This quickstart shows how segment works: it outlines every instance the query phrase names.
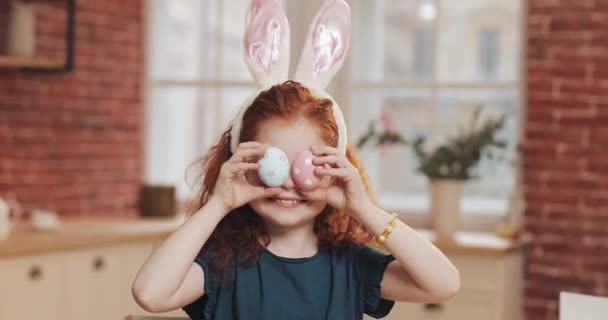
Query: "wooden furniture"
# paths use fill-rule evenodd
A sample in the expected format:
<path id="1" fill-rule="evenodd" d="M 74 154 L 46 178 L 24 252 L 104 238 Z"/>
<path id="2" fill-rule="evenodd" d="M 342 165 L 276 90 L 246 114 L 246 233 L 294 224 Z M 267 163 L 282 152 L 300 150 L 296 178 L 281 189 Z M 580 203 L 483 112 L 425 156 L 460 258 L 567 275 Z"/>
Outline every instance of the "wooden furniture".
<path id="1" fill-rule="evenodd" d="M 608 312 L 608 297 L 603 297 L 567 292 L 560 292 L 559 307 L 559 320 L 577 320 L 581 319 L 590 320 L 602 320 L 607 318 Z"/>
<path id="2" fill-rule="evenodd" d="M 0 68 L 55 68 L 62 67 L 64 63 L 63 61 L 43 58 L 38 57 L 34 58 L 21 57 L 4 55 L 0 55 Z"/>
<path id="3" fill-rule="evenodd" d="M 131 320 L 159 320 L 169 316 L 187 318 L 186 314 L 181 310 L 160 314 L 151 314 L 141 309 L 132 298 L 131 287 L 136 274 L 151 252 L 154 246 L 183 223 L 183 215 L 171 219 L 111 218 L 75 218 L 64 220 L 62 231 L 46 232 L 33 231 L 26 224 L 18 225 L 8 237 L 0 242 L 0 320 L 27 319 L 64 320 L 99 320 L 124 319 L 126 315 L 132 315 Z M 437 304 L 418 304 L 398 303 L 386 319 L 415 319 L 520 320 L 522 254 L 520 248 L 511 242 L 483 233 L 459 233 L 456 244 L 437 244 L 459 268 L 462 280 L 462 291 L 448 302 Z M 423 234 L 432 240 L 432 233 L 422 230 Z M 156 316 L 151 318 L 143 318 L 139 316 Z"/>
<path id="4" fill-rule="evenodd" d="M 396 320 L 406 319 L 429 320 L 516 320 L 523 319 L 521 301 L 523 276 L 522 253 L 521 246 L 511 241 L 499 238 L 489 233 L 471 232 L 458 232 L 455 243 L 435 243 L 450 259 L 458 268 L 461 278 L 461 289 L 459 293 L 447 302 L 432 304 L 396 303 L 393 309 L 385 319 Z M 418 230 L 429 239 L 434 240 L 431 232 L 424 230 Z"/>
<path id="5" fill-rule="evenodd" d="M 126 317 L 125 316 L 125 320 L 190 320 L 190 318 L 188 317 L 177 317 L 157 316 L 144 316 L 134 315 L 130 315 Z"/>
<path id="6" fill-rule="evenodd" d="M 152 219 L 82 218 L 65 220 L 61 231 L 45 232 L 33 231 L 26 225 L 18 225 L 7 238 L 0 242 L 0 316 L 0 320 L 26 319 L 69 320 L 94 319 L 98 320 L 121 319 L 130 314 L 151 315 L 136 304 L 131 294 L 131 286 L 138 271 L 153 249 L 154 243 L 159 242 L 183 222 L 182 216 L 170 220 L 162 219 Z M 155 315 L 188 317 L 182 310 Z"/>

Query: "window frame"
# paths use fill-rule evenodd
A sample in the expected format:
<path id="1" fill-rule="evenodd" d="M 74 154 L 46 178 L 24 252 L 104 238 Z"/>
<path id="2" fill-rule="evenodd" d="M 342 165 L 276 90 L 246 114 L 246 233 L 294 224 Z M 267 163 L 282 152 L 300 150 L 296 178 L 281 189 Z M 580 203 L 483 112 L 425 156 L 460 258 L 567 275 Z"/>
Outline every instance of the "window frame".
<path id="1" fill-rule="evenodd" d="M 430 105 L 437 106 L 440 90 L 460 90 L 464 89 L 491 90 L 510 89 L 518 93 L 517 132 L 515 139 L 517 145 L 521 144 L 525 130 L 524 116 L 526 112 L 525 73 L 526 31 L 525 17 L 528 9 L 526 1 L 520 0 L 520 8 L 519 31 L 516 35 L 515 41 L 519 42 L 519 64 L 516 71 L 515 80 L 511 81 L 492 80 L 490 83 L 486 80 L 454 82 L 439 80 L 438 56 L 439 40 L 439 28 L 442 10 L 441 3 L 448 0 L 435 0 L 436 8 L 435 20 L 432 24 L 433 44 L 433 76 L 432 80 L 399 80 L 381 81 L 355 80 L 352 75 L 352 55 L 350 55 L 345 64 L 345 78 L 349 80 L 344 96 L 349 98 L 346 104 L 348 109 L 345 113 L 346 118 L 352 120 L 353 109 L 351 96 L 356 91 L 378 91 L 384 89 L 421 89 L 430 91 Z M 513 166 L 514 184 L 510 195 L 506 195 L 507 201 L 506 210 L 496 210 L 491 206 L 471 211 L 462 211 L 460 217 L 460 229 L 464 230 L 485 231 L 494 231 L 497 225 L 503 221 L 508 221 L 517 225 L 521 221 L 523 214 L 523 208 L 518 207 L 516 202 L 523 201 L 522 197 L 523 191 L 521 157 L 517 155 Z M 395 201 L 383 201 L 384 195 L 375 193 L 379 203 L 385 210 L 395 212 L 411 226 L 417 228 L 431 228 L 430 215 L 427 208 L 419 205 L 394 204 Z M 464 208 L 474 206 L 475 199 L 463 195 L 462 201 Z M 428 201 L 428 192 L 424 192 L 426 196 L 415 196 L 414 202 Z"/>
<path id="2" fill-rule="evenodd" d="M 525 52 L 527 44 L 525 40 L 527 35 L 525 16 L 528 11 L 528 5 L 526 1 L 520 0 L 519 39 L 519 66 L 516 78 L 514 82 L 498 83 L 466 82 L 466 83 L 427 81 L 394 81 L 378 82 L 354 81 L 351 74 L 352 55 L 348 55 L 343 68 L 336 76 L 328 89 L 340 103 L 346 119 L 350 119 L 353 111 L 351 95 L 354 90 L 371 90 L 400 88 L 423 89 L 430 89 L 432 93 L 432 102 L 436 105 L 438 89 L 516 89 L 519 94 L 518 131 L 517 142 L 521 143 L 525 129 L 525 115 L 527 107 L 527 94 L 525 90 L 526 76 L 525 72 L 526 68 Z M 171 86 L 202 89 L 209 88 L 213 89 L 230 88 L 257 88 L 254 81 L 237 80 L 211 79 L 182 80 L 178 79 L 152 79 L 149 70 L 149 63 L 151 47 L 151 20 L 152 3 L 147 1 L 142 5 L 143 15 L 143 34 L 142 47 L 144 51 L 142 79 L 143 86 L 141 91 L 142 110 L 142 142 L 141 146 L 142 162 L 141 170 L 142 182 L 146 183 L 147 173 L 151 170 L 146 156 L 146 138 L 150 129 L 150 123 L 147 119 L 150 106 L 150 95 L 154 87 L 166 87 Z M 461 229 L 488 231 L 494 230 L 497 224 L 501 221 L 507 220 L 517 224 L 523 218 L 523 209 L 503 214 L 471 213 L 461 215 Z M 430 215 L 424 210 L 417 210 L 409 208 L 391 208 L 387 207 L 386 210 L 395 211 L 412 227 L 421 228 L 430 228 Z M 298 3 L 287 2 L 284 8 L 291 21 L 301 22 L 301 16 L 294 19 L 289 15 L 289 8 L 303 7 L 309 12 L 315 12 L 321 0 Z M 522 177 L 523 173 L 520 158 L 514 165 L 515 180 L 513 193 L 517 197 L 523 193 Z M 438 23 L 434 23 L 433 29 L 435 50 L 433 50 L 434 76 L 437 80 L 437 59 Z M 305 34 L 309 24 L 292 26 L 292 41 L 294 31 Z M 179 199 L 178 204 L 178 210 L 185 210 L 188 200 Z M 441 9 L 440 2 L 446 0 L 438 0 L 436 20 L 441 19 Z M 221 10 L 222 6 L 220 1 L 218 12 L 219 25 L 223 25 Z M 218 121 L 221 113 L 213 108 L 213 118 Z M 296 59 L 292 51 L 291 61 L 292 67 Z M 217 61 L 217 68 L 221 68 L 221 61 Z M 221 106 L 221 100 L 219 96 L 217 106 Z M 301 44 L 295 43 L 297 49 Z M 222 50 L 220 45 L 218 51 Z"/>

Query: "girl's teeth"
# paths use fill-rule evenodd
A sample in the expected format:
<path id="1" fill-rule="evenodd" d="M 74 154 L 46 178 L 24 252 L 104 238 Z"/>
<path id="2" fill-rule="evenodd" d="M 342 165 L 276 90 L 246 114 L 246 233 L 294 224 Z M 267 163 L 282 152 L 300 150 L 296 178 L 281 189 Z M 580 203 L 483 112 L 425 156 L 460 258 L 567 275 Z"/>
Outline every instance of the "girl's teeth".
<path id="1" fill-rule="evenodd" d="M 287 206 L 295 206 L 299 204 L 300 202 L 300 200 L 286 199 L 278 199 L 274 200 L 280 205 Z"/>

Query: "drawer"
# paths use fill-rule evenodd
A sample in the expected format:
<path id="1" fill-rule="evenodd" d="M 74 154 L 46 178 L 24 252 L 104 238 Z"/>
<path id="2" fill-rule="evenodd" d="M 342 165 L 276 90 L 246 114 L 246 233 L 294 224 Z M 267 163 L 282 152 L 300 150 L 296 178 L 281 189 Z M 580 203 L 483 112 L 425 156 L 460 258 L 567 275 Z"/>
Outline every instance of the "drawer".
<path id="1" fill-rule="evenodd" d="M 151 242 L 149 243 L 144 243 L 127 245 L 121 248 L 122 261 L 124 265 L 124 271 L 121 275 L 121 285 L 120 294 L 123 305 L 122 306 L 122 310 L 126 310 L 126 314 L 146 315 L 159 316 L 187 317 L 187 314 L 183 310 L 179 309 L 168 312 L 158 313 L 150 313 L 140 308 L 134 300 L 131 293 L 131 287 L 138 272 L 144 263 L 153 251 L 156 246 Z"/>
<path id="2" fill-rule="evenodd" d="M 88 250 L 76 251 L 65 255 L 66 263 L 65 268 L 69 276 L 65 280 L 66 293 L 68 297 L 67 312 L 67 320 L 88 319 L 92 320 L 121 319 L 124 315 L 121 306 L 121 298 L 118 294 L 121 286 L 120 276 L 123 271 L 122 263 L 119 251 L 113 248 L 100 248 Z"/>
<path id="3" fill-rule="evenodd" d="M 62 291 L 64 276 L 62 260 L 55 256 L 40 256 L 22 257 L 0 261 L 0 319 L 43 319 L 54 320 L 65 319 L 65 297 Z"/>
<path id="4" fill-rule="evenodd" d="M 447 302 L 435 304 L 420 304 L 397 302 L 389 315 L 383 319 L 394 320 L 411 319 L 422 320 L 499 320 L 499 297 L 494 293 L 471 291 L 463 291 Z"/>

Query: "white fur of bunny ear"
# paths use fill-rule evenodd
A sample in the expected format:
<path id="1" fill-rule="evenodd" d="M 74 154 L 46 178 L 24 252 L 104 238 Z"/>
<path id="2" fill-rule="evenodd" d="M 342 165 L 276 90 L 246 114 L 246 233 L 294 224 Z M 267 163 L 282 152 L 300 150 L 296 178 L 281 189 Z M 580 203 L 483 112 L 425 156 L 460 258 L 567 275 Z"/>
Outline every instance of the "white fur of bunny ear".
<path id="1" fill-rule="evenodd" d="M 309 87 L 324 90 L 333 77 L 343 64 L 349 47 L 351 28 L 350 8 L 344 0 L 329 0 L 324 3 L 314 19 L 309 30 L 305 44 L 295 73 L 294 80 L 302 83 Z"/>
<path id="2" fill-rule="evenodd" d="M 231 151 L 234 153 L 238 147 L 243 115 L 259 93 L 271 87 L 272 85 L 286 81 L 288 77 L 290 46 L 289 40 L 290 34 L 289 24 L 286 15 L 278 3 L 274 0 L 252 0 L 246 19 L 246 27 L 244 40 L 244 55 L 245 61 L 255 81 L 260 85 L 260 89 L 246 99 L 239 109 L 232 123 L 231 136 Z"/>
<path id="3" fill-rule="evenodd" d="M 288 20 L 281 6 L 274 0 L 252 0 L 246 19 L 246 27 L 244 41 L 244 50 L 245 60 L 254 79 L 263 87 L 268 87 L 274 84 L 287 80 L 289 67 L 290 43 L 289 44 L 290 30 Z"/>
<path id="4" fill-rule="evenodd" d="M 233 152 L 234 154 L 240 142 L 240 134 L 242 126 L 243 117 L 249 106 L 250 106 L 260 93 L 260 91 L 256 91 L 246 99 L 238 110 L 239 110 L 234 119 L 232 124 L 231 133 L 231 144 L 230 146 L 232 154 Z"/>
<path id="5" fill-rule="evenodd" d="M 346 154 L 348 139 L 345 121 L 343 115 L 339 106 L 336 101 L 332 98 L 330 94 L 323 90 L 317 89 L 311 89 L 311 90 L 315 97 L 330 99 L 332 103 L 332 113 L 334 117 L 338 130 L 338 139 L 336 147 L 341 154 Z"/>

